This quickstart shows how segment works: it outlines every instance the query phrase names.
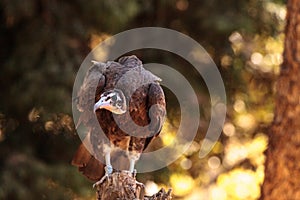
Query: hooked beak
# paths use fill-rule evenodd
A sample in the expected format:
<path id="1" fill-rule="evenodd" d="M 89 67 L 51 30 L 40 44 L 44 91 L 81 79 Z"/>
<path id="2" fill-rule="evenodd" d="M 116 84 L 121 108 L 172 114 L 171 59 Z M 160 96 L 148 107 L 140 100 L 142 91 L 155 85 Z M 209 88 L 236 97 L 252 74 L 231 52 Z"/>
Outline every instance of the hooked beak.
<path id="1" fill-rule="evenodd" d="M 102 108 L 106 109 L 109 109 L 111 106 L 110 102 L 108 101 L 103 100 L 105 99 L 100 98 L 100 99 L 94 106 L 94 110 L 93 108 L 94 113 L 99 109 L 104 109 Z"/>

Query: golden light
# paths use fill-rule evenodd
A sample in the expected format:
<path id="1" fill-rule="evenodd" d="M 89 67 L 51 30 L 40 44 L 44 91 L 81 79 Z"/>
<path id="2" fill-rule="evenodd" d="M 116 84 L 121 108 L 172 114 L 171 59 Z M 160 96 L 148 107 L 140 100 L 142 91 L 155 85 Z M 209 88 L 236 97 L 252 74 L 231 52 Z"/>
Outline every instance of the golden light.
<path id="1" fill-rule="evenodd" d="M 208 164 L 209 168 L 214 169 L 216 169 L 220 167 L 221 163 L 220 159 L 216 156 L 213 156 L 208 159 Z"/>
<path id="2" fill-rule="evenodd" d="M 225 151 L 225 153 L 223 161 L 223 165 L 226 167 L 231 167 L 238 163 L 246 158 L 247 158 L 248 154 L 247 147 L 237 139 L 236 138 L 232 138 L 226 146 Z"/>
<path id="3" fill-rule="evenodd" d="M 252 200 L 257 199 L 260 195 L 260 183 L 258 178 L 256 175 L 256 173 L 250 170 L 242 169 L 236 169 L 228 173 L 220 175 L 217 180 L 217 185 L 225 190 L 228 196 L 228 199 L 243 199 Z"/>
<path id="4" fill-rule="evenodd" d="M 261 122 L 266 123 L 271 123 L 273 121 L 274 117 L 274 113 L 273 112 L 265 111 L 267 110 L 263 110 L 259 112 L 258 111 L 259 117 Z"/>
<path id="5" fill-rule="evenodd" d="M 199 143 L 195 141 L 192 141 L 191 145 L 190 146 L 184 153 L 184 155 L 189 156 L 193 154 L 198 151 L 199 151 L 200 147 Z"/>
<path id="6" fill-rule="evenodd" d="M 276 53 L 280 53 L 278 54 L 282 55 L 284 45 L 283 44 L 284 35 L 279 35 L 278 37 L 274 38 L 275 37 L 270 37 L 266 40 L 265 49 L 267 52 L 268 53 L 272 53 L 270 54 Z"/>
<path id="7" fill-rule="evenodd" d="M 218 154 L 223 152 L 224 148 L 223 144 L 221 142 L 217 141 L 214 145 L 212 151 L 212 153 Z"/>
<path id="8" fill-rule="evenodd" d="M 174 195 L 181 196 L 183 196 L 189 194 L 192 190 L 194 186 L 195 183 L 192 177 L 187 175 L 179 174 L 172 174 L 170 178 L 170 183 L 173 190 Z"/>
<path id="9" fill-rule="evenodd" d="M 192 161 L 189 159 L 185 158 L 180 162 L 180 165 L 183 169 L 187 170 L 191 168 L 192 166 Z"/>
<path id="10" fill-rule="evenodd" d="M 256 172 L 256 176 L 258 183 L 262 184 L 264 180 L 265 174 L 265 169 L 264 165 L 261 165 L 257 167 Z"/>
<path id="11" fill-rule="evenodd" d="M 244 41 L 242 35 L 238 32 L 236 31 L 234 32 L 230 35 L 228 39 L 230 39 L 228 40 L 232 43 L 231 47 L 232 45 L 232 50 L 233 50 L 235 54 L 237 54 L 243 49 L 244 45 Z"/>
<path id="12" fill-rule="evenodd" d="M 93 34 L 91 35 L 90 44 L 89 46 L 93 49 L 94 48 L 106 39 L 110 37 L 110 35 L 105 33 L 100 33 L 102 34 Z"/>
<path id="13" fill-rule="evenodd" d="M 163 133 L 162 138 L 163 143 L 165 146 L 169 146 L 169 145 L 173 144 L 174 140 L 175 142 L 175 137 L 172 133 L 168 133 L 168 132 L 164 134 Z"/>
<path id="14" fill-rule="evenodd" d="M 213 185 L 210 189 L 210 199 L 215 200 L 227 200 L 227 194 L 225 190 L 223 190 L 225 189 L 216 185 Z"/>
<path id="15" fill-rule="evenodd" d="M 242 172 L 242 171 L 236 173 L 233 178 L 237 180 L 234 180 L 237 182 L 235 190 L 236 196 L 242 199 L 252 198 L 260 197 L 256 194 L 259 194 L 259 190 L 260 188 L 256 185 L 255 184 L 256 182 L 255 175 L 251 172 L 246 171 Z"/>
<path id="16" fill-rule="evenodd" d="M 263 153 L 267 148 L 268 142 L 268 137 L 265 135 L 260 133 L 258 134 L 257 134 L 253 140 L 247 144 L 246 144 L 248 151 L 248 156 L 251 162 L 256 166 L 263 165 L 265 161 L 265 157 Z"/>
<path id="17" fill-rule="evenodd" d="M 214 142 L 206 138 L 205 138 L 202 140 L 201 149 L 199 153 L 199 158 L 200 158 L 202 159 L 205 155 L 206 157 L 206 152 L 207 152 L 212 149 L 209 148 L 214 144 Z"/>
<path id="18" fill-rule="evenodd" d="M 253 115 L 249 113 L 245 113 L 247 114 L 242 114 L 238 115 L 235 121 L 236 125 L 237 125 L 247 131 L 248 130 L 255 128 L 256 124 L 256 121 Z"/>
<path id="19" fill-rule="evenodd" d="M 146 195 L 149 195 L 150 196 L 158 192 L 159 191 L 159 187 L 158 186 L 155 182 L 151 181 L 147 181 L 145 185 L 145 191 Z"/>
<path id="20" fill-rule="evenodd" d="M 227 122 L 229 123 L 225 123 L 223 128 L 223 132 L 226 136 L 230 137 L 235 135 L 235 126 L 231 123 Z"/>
<path id="21" fill-rule="evenodd" d="M 258 52 L 254 52 L 251 56 L 250 60 L 251 60 L 252 63 L 256 65 L 260 65 L 261 64 L 263 59 L 263 55 L 262 54 Z"/>
<path id="22" fill-rule="evenodd" d="M 205 189 L 200 188 L 196 187 L 197 188 L 194 188 L 192 192 L 188 195 L 183 198 L 182 200 L 200 200 L 207 199 L 208 193 Z"/>
<path id="23" fill-rule="evenodd" d="M 231 138 L 226 146 L 225 151 L 225 153 L 223 161 L 223 165 L 226 167 L 231 167 L 245 159 L 248 158 L 253 165 L 258 167 L 259 166 L 263 165 L 265 160 L 265 157 L 263 153 L 266 150 L 268 142 L 268 137 L 262 133 L 258 133 L 255 137 L 254 139 L 243 141 L 239 141 L 239 140 L 235 138 Z"/>
<path id="24" fill-rule="evenodd" d="M 229 39 L 230 42 L 234 43 L 238 43 L 243 42 L 243 38 L 241 34 L 238 32 L 236 31 L 234 32 L 230 35 L 228 39 Z"/>
<path id="25" fill-rule="evenodd" d="M 93 55 L 94 57 L 97 61 L 105 61 L 107 60 L 108 52 L 108 47 L 114 44 L 115 43 L 115 39 L 109 35 L 105 33 L 100 33 L 102 34 L 92 34 L 91 37 L 90 46 L 93 50 L 94 47 Z M 107 47 L 107 49 L 105 49 L 105 45 L 103 45 L 103 48 L 96 48 L 94 48 L 102 42 L 104 42 L 105 40 Z"/>
<path id="26" fill-rule="evenodd" d="M 168 120 L 166 120 L 162 129 L 160 136 L 164 145 L 167 146 L 168 146 L 174 143 L 176 139 L 176 129 L 170 124 Z"/>
<path id="27" fill-rule="evenodd" d="M 221 64 L 223 67 L 227 67 L 231 65 L 233 60 L 232 57 L 231 57 L 228 55 L 224 55 L 221 59 Z"/>
<path id="28" fill-rule="evenodd" d="M 286 7 L 281 5 L 280 5 L 276 3 L 270 2 L 266 2 L 264 6 L 267 11 L 271 13 L 274 13 L 279 19 L 284 20 L 286 17 L 286 12 L 287 14 Z"/>
<path id="29" fill-rule="evenodd" d="M 245 102 L 242 100 L 239 99 L 235 101 L 233 107 L 236 112 L 241 113 L 245 111 L 246 109 Z"/>
<path id="30" fill-rule="evenodd" d="M 271 72 L 273 68 L 274 63 L 273 62 L 272 58 L 270 54 L 266 54 L 268 55 L 264 56 L 263 60 L 263 64 L 261 65 L 259 69 L 263 72 Z"/>

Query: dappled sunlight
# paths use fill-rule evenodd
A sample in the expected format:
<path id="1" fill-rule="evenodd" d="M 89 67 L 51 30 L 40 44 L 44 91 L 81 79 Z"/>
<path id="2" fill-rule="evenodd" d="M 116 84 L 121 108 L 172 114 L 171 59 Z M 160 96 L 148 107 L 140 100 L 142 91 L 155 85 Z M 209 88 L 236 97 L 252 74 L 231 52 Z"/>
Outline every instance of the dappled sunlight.
<path id="1" fill-rule="evenodd" d="M 230 137 L 235 135 L 235 126 L 231 123 L 228 122 L 224 124 L 223 128 L 223 132 L 226 136 Z"/>
<path id="2" fill-rule="evenodd" d="M 250 159 L 251 163 L 257 167 L 263 165 L 264 163 L 264 156 L 263 152 L 266 150 L 268 142 L 267 136 L 263 134 L 257 134 L 253 140 L 251 139 L 246 140 L 242 141 L 237 138 L 231 138 L 229 139 L 224 152 L 225 153 L 224 158 L 224 166 L 229 167 L 233 166 L 246 159 Z"/>
<path id="3" fill-rule="evenodd" d="M 245 144 L 248 150 L 248 151 L 247 155 L 253 165 L 257 166 L 261 166 L 264 164 L 265 158 L 264 154 L 262 153 L 267 149 L 268 141 L 268 137 L 264 134 L 261 133 L 257 134 L 253 140 Z"/>
<path id="4" fill-rule="evenodd" d="M 181 168 L 185 170 L 187 170 L 191 168 L 192 166 L 192 161 L 191 160 L 187 158 L 183 158 L 180 163 Z"/>
<path id="5" fill-rule="evenodd" d="M 234 109 L 237 113 L 242 113 L 246 111 L 246 106 L 244 101 L 240 99 L 237 99 L 234 103 L 233 107 Z"/>
<path id="6" fill-rule="evenodd" d="M 237 164 L 243 160 L 247 157 L 248 152 L 245 146 L 236 138 L 233 138 L 229 140 L 225 148 L 225 153 L 223 162 L 224 166 L 229 168 Z"/>
<path id="7" fill-rule="evenodd" d="M 224 145 L 219 141 L 215 141 L 217 142 L 215 143 L 211 152 L 215 154 L 219 154 L 223 153 L 224 149 Z"/>
<path id="8" fill-rule="evenodd" d="M 168 120 L 166 120 L 163 127 L 161 132 L 160 137 L 162 141 L 165 146 L 173 145 L 176 139 L 177 129 L 171 124 L 170 123 Z"/>
<path id="9" fill-rule="evenodd" d="M 151 181 L 147 181 L 145 184 L 145 191 L 146 195 L 152 195 L 158 192 L 159 191 L 159 187 L 155 182 Z"/>
<path id="10" fill-rule="evenodd" d="M 283 52 L 283 42 L 284 36 L 285 35 L 281 34 L 276 37 L 270 37 L 264 38 L 264 36 L 256 36 L 255 41 L 254 39 L 255 44 L 260 45 L 257 49 L 259 51 L 255 51 L 251 54 L 249 66 L 254 69 L 260 71 L 264 73 L 273 73 L 278 74 L 279 72 L 279 65 L 282 64 L 283 60 L 282 54 Z M 262 47 L 260 46 L 263 45 Z"/>
<path id="11" fill-rule="evenodd" d="M 171 153 L 181 155 L 172 163 L 156 171 L 138 174 L 137 180 L 145 183 L 146 193 L 150 195 L 156 193 L 160 187 L 173 189 L 174 200 L 257 200 L 260 196 L 260 187 L 264 180 L 265 152 L 268 146 L 268 129 L 274 118 L 274 99 L 276 91 L 275 87 L 280 68 L 283 62 L 285 17 L 288 12 L 283 1 L 263 1 L 259 0 L 243 1 L 195 1 L 183 0 L 150 2 L 134 0 L 123 3 L 116 1 L 92 1 L 88 3 L 84 1 L 43 3 L 42 8 L 39 1 L 30 0 L 23 4 L 12 1 L 3 1 L 1 16 L 3 20 L 2 32 L 3 42 L 1 54 L 2 61 L 0 79 L 1 94 L 0 115 L 0 199 L 65 199 L 88 200 L 95 199 L 95 191 L 92 186 L 70 163 L 76 147 L 80 143 L 72 116 L 72 105 L 77 99 L 72 99 L 73 84 L 78 70 L 87 54 L 101 43 L 107 42 L 103 49 L 97 48 L 93 53 L 93 59 L 105 62 L 111 54 L 109 47 L 117 42 L 111 36 L 133 28 L 144 27 L 167 27 L 181 32 L 195 40 L 208 52 L 211 58 L 203 51 L 196 48 L 186 53 L 189 57 L 206 64 L 214 60 L 224 81 L 227 104 L 217 104 L 219 100 L 217 94 L 211 95 L 202 76 L 206 74 L 208 68 L 203 67 L 203 74 L 199 74 L 184 58 L 166 51 L 148 48 L 134 50 L 126 54 L 135 54 L 145 63 L 158 63 L 167 65 L 177 70 L 188 80 L 195 92 L 197 99 L 191 103 L 197 105 L 200 111 L 200 116 L 194 117 L 192 112 L 188 113 L 187 126 L 195 124 L 194 119 L 199 118 L 199 128 L 188 149 L 184 136 L 192 133 L 178 132 L 182 120 L 180 115 L 189 102 L 179 103 L 174 94 L 162 84 L 166 96 L 168 116 L 158 137 L 153 140 L 146 151 L 153 152 L 167 146 Z M 218 116 L 226 107 L 226 118 L 224 124 L 217 124 L 223 132 L 212 132 L 214 136 L 221 134 L 217 141 L 206 135 L 213 115 Z M 124 49 L 135 42 L 140 42 L 140 37 L 123 45 Z M 185 97 L 190 100 L 188 93 Z"/>
<path id="12" fill-rule="evenodd" d="M 217 185 L 212 185 L 209 190 L 209 194 L 210 198 L 208 199 L 215 200 L 225 200 L 229 199 L 227 197 L 227 193 L 225 189 Z"/>
<path id="13" fill-rule="evenodd" d="M 284 20 L 286 16 L 286 11 L 287 13 L 286 7 L 275 3 L 273 2 L 265 2 L 264 6 L 266 10 L 270 12 L 270 13 L 274 13 L 276 16 L 282 20 Z"/>
<path id="14" fill-rule="evenodd" d="M 216 169 L 220 167 L 221 161 L 217 156 L 213 156 L 208 159 L 208 164 L 209 168 L 214 169 Z"/>
<path id="15" fill-rule="evenodd" d="M 234 32 L 230 35 L 228 39 L 229 39 L 229 40 L 232 44 L 232 50 L 233 50 L 235 54 L 239 54 L 240 52 L 244 47 L 244 40 L 241 34 L 237 31 Z"/>
<path id="16" fill-rule="evenodd" d="M 173 190 L 174 195 L 181 196 L 182 196 L 186 195 L 192 191 L 195 186 L 195 182 L 192 177 L 191 177 L 187 175 L 174 173 L 174 174 L 171 175 L 170 179 L 170 183 Z"/>
<path id="17" fill-rule="evenodd" d="M 91 33 L 90 46 L 93 49 L 102 42 L 112 36 L 106 33 L 98 33 L 100 34 L 93 33 L 92 35 Z"/>
<path id="18" fill-rule="evenodd" d="M 260 181 L 255 172 L 251 171 L 252 170 L 239 169 L 235 169 L 233 170 L 227 174 L 223 174 L 218 177 L 217 181 L 217 185 L 221 188 L 223 188 L 223 191 L 227 191 L 226 192 L 227 199 L 235 200 L 236 199 L 243 199 L 247 200 L 256 199 L 260 196 Z"/>
<path id="19" fill-rule="evenodd" d="M 256 126 L 256 121 L 253 115 L 249 113 L 245 113 L 247 114 L 239 114 L 236 119 L 235 122 L 236 125 L 242 128 L 247 131 L 255 128 Z"/>

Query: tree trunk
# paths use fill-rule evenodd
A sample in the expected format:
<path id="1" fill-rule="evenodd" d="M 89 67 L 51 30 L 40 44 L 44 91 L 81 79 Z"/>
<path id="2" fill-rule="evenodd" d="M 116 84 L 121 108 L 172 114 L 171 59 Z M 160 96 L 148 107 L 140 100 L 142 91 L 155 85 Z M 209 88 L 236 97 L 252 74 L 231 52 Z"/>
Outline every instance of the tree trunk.
<path id="1" fill-rule="evenodd" d="M 145 196 L 144 193 L 144 186 L 143 184 L 136 181 L 135 177 L 133 177 L 131 173 L 127 171 L 123 171 L 119 172 L 115 172 L 105 179 L 101 184 L 97 184 L 96 186 L 97 190 L 97 200 L 170 200 L 172 199 L 171 194 L 171 189 L 169 189 L 167 193 L 163 188 L 162 190 L 151 196 Z"/>
<path id="2" fill-rule="evenodd" d="M 293 200 L 300 199 L 300 95 L 299 97 L 300 91 L 300 1 L 296 0 L 288 0 L 287 5 L 287 22 L 285 32 L 286 36 L 285 40 L 284 61 L 282 65 L 276 88 L 277 90 L 277 96 L 275 102 L 275 111 L 274 120 L 269 131 L 269 146 L 266 152 L 266 157 L 265 180 L 262 187 L 262 194 L 261 199 L 268 200 Z"/>

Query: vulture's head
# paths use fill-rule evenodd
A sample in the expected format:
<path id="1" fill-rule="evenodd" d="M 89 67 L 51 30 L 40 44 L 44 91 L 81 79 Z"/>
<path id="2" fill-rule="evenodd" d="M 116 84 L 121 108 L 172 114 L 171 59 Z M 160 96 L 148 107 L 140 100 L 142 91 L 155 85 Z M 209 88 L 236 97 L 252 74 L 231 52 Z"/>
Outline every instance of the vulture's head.
<path id="1" fill-rule="evenodd" d="M 126 100 L 125 96 L 121 90 L 116 89 L 112 89 L 101 94 L 99 101 L 95 103 L 94 108 L 94 112 L 95 112 L 99 109 L 104 109 L 108 110 L 113 113 L 118 114 L 122 114 L 126 112 L 126 108 L 127 108 L 126 104 Z"/>

